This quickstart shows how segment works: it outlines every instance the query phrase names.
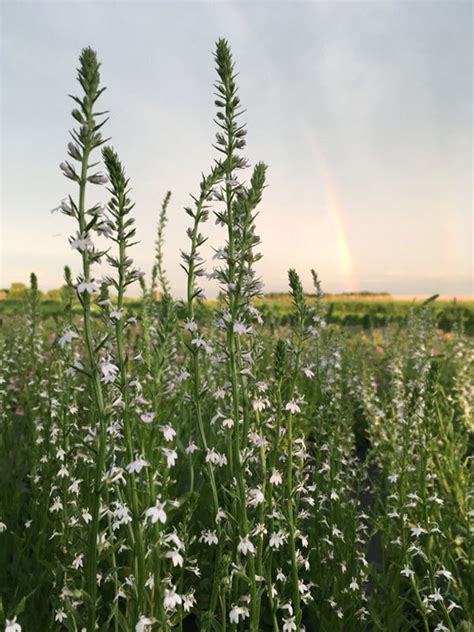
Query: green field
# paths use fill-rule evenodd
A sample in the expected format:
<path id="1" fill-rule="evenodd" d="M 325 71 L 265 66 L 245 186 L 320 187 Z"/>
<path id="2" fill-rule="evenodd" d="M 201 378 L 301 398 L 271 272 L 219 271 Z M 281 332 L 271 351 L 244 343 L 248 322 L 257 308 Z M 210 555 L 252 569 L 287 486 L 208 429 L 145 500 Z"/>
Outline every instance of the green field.
<path id="1" fill-rule="evenodd" d="M 423 299 L 410 301 L 393 298 L 352 298 L 348 301 L 340 297 L 324 299 L 323 303 L 327 306 L 326 317 L 327 323 L 369 329 L 381 327 L 391 324 L 405 324 L 411 307 L 422 303 Z M 474 335 L 474 300 L 438 299 L 434 303 L 434 313 L 437 327 L 448 332 L 454 329 L 461 329 L 469 335 Z M 272 327 L 288 324 L 292 318 L 292 312 L 290 295 L 280 297 L 259 299 L 256 303 L 264 316 L 267 324 Z M 0 318 L 25 313 L 25 300 L 8 300 L 0 301 Z M 47 299 L 40 302 L 40 310 L 43 315 L 57 318 L 61 313 L 62 307 L 60 301 Z M 219 305 L 218 301 L 208 301 L 198 305 L 202 319 L 210 318 Z M 128 299 L 127 307 L 138 315 L 142 304 L 141 300 Z M 75 313 L 79 314 L 81 309 L 78 303 L 74 308 Z M 178 308 L 178 313 L 183 316 L 185 311 Z M 314 298 L 308 297 L 308 303 L 314 302 Z"/>

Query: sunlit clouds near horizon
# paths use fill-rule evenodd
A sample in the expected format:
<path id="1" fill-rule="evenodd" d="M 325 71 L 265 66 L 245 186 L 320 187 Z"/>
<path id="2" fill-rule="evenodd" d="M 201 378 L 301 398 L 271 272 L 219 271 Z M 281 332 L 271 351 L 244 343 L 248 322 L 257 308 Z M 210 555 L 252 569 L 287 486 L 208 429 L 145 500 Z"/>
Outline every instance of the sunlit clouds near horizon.
<path id="1" fill-rule="evenodd" d="M 248 132 L 246 154 L 252 165 L 261 159 L 268 164 L 268 182 L 257 222 L 264 256 L 258 267 L 267 291 L 286 291 L 287 268 L 296 267 L 310 290 L 310 268 L 316 268 L 327 291 L 382 291 L 407 295 L 424 294 L 470 295 L 472 288 L 472 6 L 470 2 L 78 2 L 3 2 L 1 10 L 1 255 L 0 288 L 17 281 L 27 283 L 30 271 L 36 272 L 43 290 L 60 286 L 65 263 L 77 272 L 80 260 L 67 241 L 75 227 L 67 217 L 49 213 L 74 187 L 60 173 L 59 164 L 65 157 L 73 102 L 66 96 L 80 91 L 74 75 L 80 50 L 90 44 L 102 62 L 102 80 L 107 89 L 100 101 L 111 117 L 105 132 L 124 163 L 131 181 L 139 243 L 132 252 L 136 263 L 150 274 L 159 205 L 167 190 L 172 190 L 164 260 L 174 294 L 182 295 L 186 279 L 180 267 L 180 250 L 185 248 L 188 218 L 183 210 L 214 158 L 213 49 L 217 37 L 227 37 L 233 51 Z M 223 245 L 226 233 L 211 218 L 206 227 L 209 240 L 205 252 L 210 268 L 213 248 Z M 88 202 L 105 201 L 105 189 L 90 187 Z M 208 296 L 216 295 L 216 286 L 206 286 Z"/>

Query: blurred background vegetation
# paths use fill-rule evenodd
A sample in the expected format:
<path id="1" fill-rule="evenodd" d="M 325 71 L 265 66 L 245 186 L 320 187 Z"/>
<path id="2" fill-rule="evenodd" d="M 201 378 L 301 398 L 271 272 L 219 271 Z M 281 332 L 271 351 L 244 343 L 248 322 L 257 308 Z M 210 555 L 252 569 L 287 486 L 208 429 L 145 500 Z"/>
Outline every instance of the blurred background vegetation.
<path id="1" fill-rule="evenodd" d="M 410 308 L 414 303 L 421 304 L 424 298 L 399 297 L 384 293 L 359 292 L 355 293 L 327 294 L 323 300 L 328 306 L 326 319 L 329 324 L 370 329 L 397 323 L 404 326 Z M 474 336 L 474 297 L 444 298 L 439 296 L 434 302 L 434 312 L 439 329 L 447 332 L 457 329 Z M 291 323 L 291 299 L 288 293 L 269 293 L 257 302 L 267 325 L 274 328 Z M 0 322 L 12 315 L 24 313 L 29 290 L 23 283 L 13 283 L 9 289 L 0 290 Z M 40 311 L 46 317 L 58 318 L 62 311 L 62 298 L 67 286 L 40 293 L 41 302 Z M 202 302 L 199 306 L 199 318 L 211 323 L 215 311 L 219 304 L 219 298 Z M 127 306 L 139 315 L 142 305 L 141 298 L 128 298 Z M 307 294 L 308 302 L 315 300 L 313 295 Z M 79 303 L 74 307 L 80 312 Z M 159 293 L 154 298 L 160 300 Z"/>

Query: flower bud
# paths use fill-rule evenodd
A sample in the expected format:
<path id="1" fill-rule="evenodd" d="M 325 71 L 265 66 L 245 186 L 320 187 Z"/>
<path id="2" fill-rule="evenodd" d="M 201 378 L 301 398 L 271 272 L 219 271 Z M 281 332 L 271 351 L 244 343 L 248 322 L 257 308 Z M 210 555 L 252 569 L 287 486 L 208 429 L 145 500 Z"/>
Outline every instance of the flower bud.
<path id="1" fill-rule="evenodd" d="M 68 142 L 68 152 L 71 157 L 79 161 L 82 160 L 82 156 L 80 151 L 78 147 L 72 142 Z"/>
<path id="2" fill-rule="evenodd" d="M 108 177 L 102 174 L 98 173 L 89 177 L 88 180 L 91 183 L 100 185 L 105 184 L 109 181 Z"/>

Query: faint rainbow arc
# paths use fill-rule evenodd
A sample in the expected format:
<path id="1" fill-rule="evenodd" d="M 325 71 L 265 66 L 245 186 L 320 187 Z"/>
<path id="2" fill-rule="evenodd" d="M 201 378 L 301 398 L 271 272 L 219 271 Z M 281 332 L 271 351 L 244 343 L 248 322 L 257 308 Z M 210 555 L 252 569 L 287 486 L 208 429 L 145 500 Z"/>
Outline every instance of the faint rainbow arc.
<path id="1" fill-rule="evenodd" d="M 334 181 L 325 165 L 322 171 L 322 176 L 328 203 L 328 209 L 334 224 L 340 270 L 351 292 L 358 292 L 358 282 L 354 267 L 353 259 L 347 234 L 347 228 L 345 223 L 343 205 Z"/>

